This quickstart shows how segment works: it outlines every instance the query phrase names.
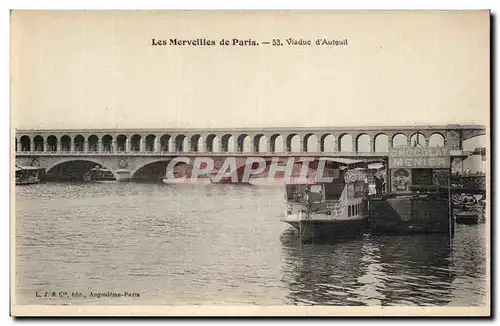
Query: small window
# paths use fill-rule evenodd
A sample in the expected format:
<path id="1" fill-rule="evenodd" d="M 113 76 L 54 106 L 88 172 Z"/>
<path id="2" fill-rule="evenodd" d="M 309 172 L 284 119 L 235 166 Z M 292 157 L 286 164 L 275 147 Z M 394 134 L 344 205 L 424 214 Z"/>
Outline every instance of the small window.
<path id="1" fill-rule="evenodd" d="M 352 206 L 348 206 L 348 217 L 351 217 L 352 215 Z"/>

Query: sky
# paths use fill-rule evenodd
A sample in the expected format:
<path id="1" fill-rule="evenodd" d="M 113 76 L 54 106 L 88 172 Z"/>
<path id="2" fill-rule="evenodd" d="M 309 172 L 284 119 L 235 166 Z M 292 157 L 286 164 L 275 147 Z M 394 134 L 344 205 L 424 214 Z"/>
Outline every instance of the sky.
<path id="1" fill-rule="evenodd" d="M 195 128 L 344 126 L 438 124 L 489 124 L 489 16 L 487 12 L 346 12 L 336 13 L 248 12 L 244 13 L 154 12 L 15 12 L 11 13 L 11 110 L 13 127 L 20 129 L 131 128 Z M 252 39 L 260 43 L 280 39 L 283 43 L 290 37 L 314 41 L 320 38 L 339 40 L 347 39 L 347 46 L 222 46 L 217 45 L 221 39 Z M 215 46 L 152 46 L 152 38 L 161 40 L 206 38 L 217 41 Z"/>

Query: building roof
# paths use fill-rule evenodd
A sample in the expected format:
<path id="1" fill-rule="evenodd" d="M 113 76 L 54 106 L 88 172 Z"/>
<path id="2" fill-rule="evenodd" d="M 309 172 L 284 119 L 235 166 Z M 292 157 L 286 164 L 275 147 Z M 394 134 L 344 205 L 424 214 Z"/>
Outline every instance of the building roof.
<path id="1" fill-rule="evenodd" d="M 363 163 L 364 161 L 362 160 L 346 158 L 334 157 L 316 157 L 318 158 L 314 158 L 314 160 L 324 160 L 327 162 L 334 162 L 347 165 L 350 164 Z M 308 159 L 298 159 L 294 161 L 294 163 L 298 163 L 311 160 L 311 158 L 306 158 Z"/>
<path id="2" fill-rule="evenodd" d="M 358 160 L 346 158 L 328 157 L 328 161 L 337 162 L 337 163 L 346 164 L 353 164 L 365 162 L 362 160 Z"/>
<path id="3" fill-rule="evenodd" d="M 368 164 L 368 169 L 375 169 L 377 170 L 382 168 L 385 166 L 381 163 L 372 163 Z"/>
<path id="4" fill-rule="evenodd" d="M 25 170 L 38 170 L 38 167 L 28 166 L 16 166 L 16 171 Z"/>

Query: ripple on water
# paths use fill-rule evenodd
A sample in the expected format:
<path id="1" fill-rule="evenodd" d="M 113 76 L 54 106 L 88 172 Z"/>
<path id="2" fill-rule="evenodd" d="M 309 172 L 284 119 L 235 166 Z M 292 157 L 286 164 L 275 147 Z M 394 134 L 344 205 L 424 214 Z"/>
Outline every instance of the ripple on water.
<path id="1" fill-rule="evenodd" d="M 483 305 L 486 291 L 486 246 L 485 225 L 458 226 L 451 247 L 446 237 L 431 235 L 393 237 L 365 235 L 355 240 L 329 244 L 301 245 L 288 226 L 278 220 L 283 213 L 283 195 L 281 187 L 195 186 L 170 186 L 161 184 L 109 183 L 49 183 L 16 188 L 16 301 L 21 304 L 38 304 L 34 292 L 55 289 L 62 291 L 125 291 L 141 293 L 140 304 L 203 304 L 394 305 Z M 104 300 L 79 300 L 76 304 L 138 304 L 133 300 L 108 299 Z"/>

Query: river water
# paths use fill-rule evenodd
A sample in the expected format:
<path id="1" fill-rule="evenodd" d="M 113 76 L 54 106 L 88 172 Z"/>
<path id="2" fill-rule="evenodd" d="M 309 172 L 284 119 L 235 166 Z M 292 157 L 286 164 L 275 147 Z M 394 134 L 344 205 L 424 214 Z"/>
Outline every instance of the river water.
<path id="1" fill-rule="evenodd" d="M 481 306 L 486 304 L 486 225 L 458 225 L 451 247 L 445 235 L 375 236 L 367 233 L 354 240 L 327 244 L 313 244 L 301 245 L 289 226 L 279 220 L 284 213 L 283 188 L 278 186 L 200 185 L 171 185 L 148 183 L 51 183 L 16 187 L 16 247 L 15 300 L 17 304 L 187 305 L 202 304 L 247 305 L 319 304 L 326 305 L 456 305 Z"/>

